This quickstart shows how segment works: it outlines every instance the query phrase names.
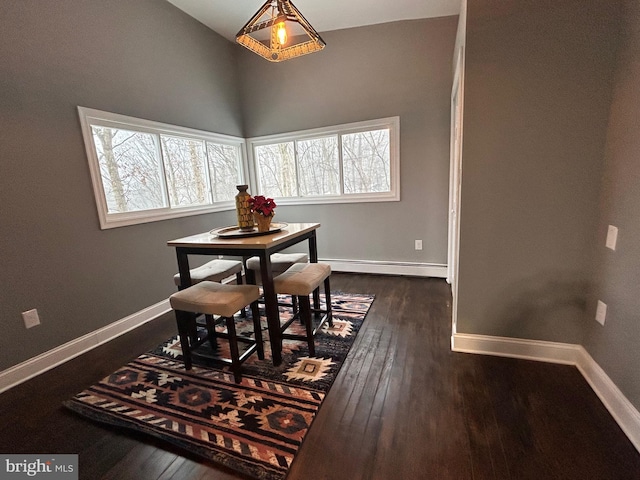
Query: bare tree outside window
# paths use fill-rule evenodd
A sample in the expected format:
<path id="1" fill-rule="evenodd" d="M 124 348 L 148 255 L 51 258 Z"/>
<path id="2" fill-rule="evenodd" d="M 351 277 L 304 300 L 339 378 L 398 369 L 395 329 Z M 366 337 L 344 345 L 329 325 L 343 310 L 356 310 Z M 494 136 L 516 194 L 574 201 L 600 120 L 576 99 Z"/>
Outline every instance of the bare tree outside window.
<path id="1" fill-rule="evenodd" d="M 340 169 L 338 153 L 338 136 L 331 136 L 316 139 L 297 141 L 298 176 L 300 184 L 300 196 L 340 195 Z"/>
<path id="2" fill-rule="evenodd" d="M 241 156 L 240 147 L 207 142 L 207 157 L 209 164 L 209 169 L 210 179 L 213 197 L 214 202 L 226 201 L 233 200 L 237 192 L 236 185 L 242 183 L 240 170 L 241 160 Z"/>
<path id="3" fill-rule="evenodd" d="M 211 204 L 211 190 L 215 201 L 232 201 L 236 192 L 235 186 L 241 181 L 241 153 L 239 147 L 165 135 L 159 136 L 151 134 L 101 126 L 91 126 L 92 133 L 99 163 L 102 182 L 109 213 L 123 213 L 167 207 L 165 183 L 171 207 L 184 207 Z M 157 138 L 160 138 L 161 153 L 158 148 Z M 164 175 L 166 182 L 162 181 Z"/>
<path id="4" fill-rule="evenodd" d="M 288 142 L 255 147 L 255 151 L 259 175 L 260 191 L 263 195 L 273 197 L 290 197 L 298 195 L 297 190 L 296 167 L 294 153 L 294 146 L 293 142 Z"/>
<path id="5" fill-rule="evenodd" d="M 104 192 L 109 213 L 120 213 L 161 208 L 166 204 L 163 193 L 162 174 L 157 146 L 153 135 L 114 128 L 93 126 L 92 132 L 100 169 Z"/>
<path id="6" fill-rule="evenodd" d="M 377 130 L 373 131 L 342 135 L 342 142 L 344 186 L 345 193 L 359 193 L 386 192 L 390 190 L 390 157 L 389 130 Z"/>
<path id="7" fill-rule="evenodd" d="M 288 197 L 307 198 L 311 201 L 328 202 L 345 199 L 349 195 L 349 201 L 387 199 L 399 199 L 397 188 L 392 191 L 392 175 L 397 176 L 399 157 L 396 141 L 392 156 L 392 130 L 397 139 L 399 125 L 396 119 L 383 119 L 383 127 L 371 125 L 374 121 L 350 125 L 324 128 L 316 135 L 307 131 L 275 136 L 271 144 L 268 139 L 260 138 L 253 147 L 259 193 L 279 198 Z"/>
<path id="8" fill-rule="evenodd" d="M 182 207 L 209 204 L 209 191 L 205 169 L 205 159 L 204 142 L 196 140 L 166 136 L 162 135 L 161 140 L 170 204 L 174 207 Z"/>

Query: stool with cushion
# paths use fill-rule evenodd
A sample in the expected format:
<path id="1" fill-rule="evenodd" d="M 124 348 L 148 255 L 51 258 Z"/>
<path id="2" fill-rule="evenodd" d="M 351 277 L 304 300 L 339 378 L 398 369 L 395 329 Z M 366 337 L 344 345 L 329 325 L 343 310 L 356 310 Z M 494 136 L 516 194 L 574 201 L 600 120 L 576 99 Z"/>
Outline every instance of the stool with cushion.
<path id="1" fill-rule="evenodd" d="M 175 313 L 185 366 L 188 371 L 192 368 L 192 352 L 208 340 L 215 351 L 217 344 L 217 338 L 228 338 L 231 355 L 231 359 L 223 359 L 215 357 L 214 360 L 231 365 L 235 380 L 238 384 L 241 380 L 241 364 L 252 354 L 257 351 L 258 359 L 264 359 L 264 353 L 258 306 L 257 301 L 260 295 L 258 286 L 252 285 L 236 285 L 224 284 L 208 281 L 203 281 L 170 295 L 170 304 Z M 247 305 L 251 305 L 254 330 L 254 338 L 236 336 L 234 314 L 239 311 Z M 198 334 L 195 316 L 195 314 L 204 313 L 207 319 L 207 334 L 200 338 Z M 215 315 L 219 316 L 226 324 L 226 333 L 216 333 L 213 319 Z M 248 343 L 249 347 L 240 355 L 238 342 Z"/>
<path id="2" fill-rule="evenodd" d="M 190 269 L 191 285 L 204 281 L 221 282 L 225 279 L 235 274 L 236 276 L 236 283 L 239 285 L 243 283 L 242 274 L 242 262 L 236 260 L 214 259 L 199 267 Z M 174 274 L 174 283 L 181 289 L 180 273 Z M 241 311 L 242 317 L 246 316 L 245 308 L 243 307 Z M 207 317 L 207 325 L 213 320 Z"/>
<path id="3" fill-rule="evenodd" d="M 303 264 L 308 262 L 308 255 L 304 253 L 275 253 L 270 256 L 273 276 L 274 277 L 284 272 L 294 264 L 302 263 Z M 247 283 L 253 283 L 260 284 L 261 278 L 260 260 L 259 257 L 251 257 L 246 262 Z M 294 296 L 292 303 L 294 310 L 297 310 L 297 302 Z M 280 304 L 286 306 L 292 306 L 286 303 Z"/>
<path id="4" fill-rule="evenodd" d="M 298 263 L 293 265 L 283 273 L 274 278 L 274 285 L 276 293 L 290 295 L 297 299 L 299 310 L 285 323 L 281 326 L 282 338 L 307 341 L 310 356 L 315 356 L 315 349 L 314 338 L 326 321 L 333 327 L 331 306 L 330 287 L 330 280 L 331 269 L 328 264 L 320 263 L 310 263 L 306 264 Z M 312 309 L 309 296 L 324 283 L 326 309 Z M 285 332 L 296 318 L 300 318 L 305 327 L 306 335 L 289 334 Z M 319 322 L 314 328 L 312 316 L 322 316 Z"/>
<path id="5" fill-rule="evenodd" d="M 284 272 L 293 265 L 299 263 L 304 263 L 308 262 L 308 255 L 304 253 L 275 253 L 270 256 L 273 275 L 277 275 Z M 260 280 L 260 261 L 259 257 L 251 257 L 246 262 L 246 268 L 254 273 L 257 279 Z"/>
<path id="6" fill-rule="evenodd" d="M 192 284 L 195 284 L 204 281 L 220 282 L 231 275 L 236 275 L 237 284 L 242 284 L 242 262 L 233 260 L 219 259 L 215 259 L 203 265 L 190 270 L 190 273 Z M 174 275 L 175 286 L 180 287 L 180 275 L 178 274 Z"/>

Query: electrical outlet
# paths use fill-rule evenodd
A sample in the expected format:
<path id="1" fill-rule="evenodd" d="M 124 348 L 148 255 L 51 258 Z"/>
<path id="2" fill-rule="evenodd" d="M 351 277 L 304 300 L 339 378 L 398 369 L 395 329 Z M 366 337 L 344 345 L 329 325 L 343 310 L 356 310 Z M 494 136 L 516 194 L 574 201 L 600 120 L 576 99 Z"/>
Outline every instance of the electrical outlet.
<path id="1" fill-rule="evenodd" d="M 599 300 L 598 299 L 595 318 L 600 324 L 604 326 L 605 322 L 607 309 L 607 305 L 603 302 Z"/>
<path id="2" fill-rule="evenodd" d="M 423 246 L 422 245 L 422 240 L 415 240 L 415 250 L 422 250 Z"/>
<path id="3" fill-rule="evenodd" d="M 38 314 L 37 309 L 34 309 L 23 312 L 22 311 L 22 315 L 25 326 L 27 329 L 31 328 L 40 324 L 40 320 Z"/>
<path id="4" fill-rule="evenodd" d="M 618 231 L 618 228 L 614 226 L 610 225 L 609 224 L 608 231 L 606 241 L 606 247 L 611 249 L 615 251 L 616 247 Z"/>

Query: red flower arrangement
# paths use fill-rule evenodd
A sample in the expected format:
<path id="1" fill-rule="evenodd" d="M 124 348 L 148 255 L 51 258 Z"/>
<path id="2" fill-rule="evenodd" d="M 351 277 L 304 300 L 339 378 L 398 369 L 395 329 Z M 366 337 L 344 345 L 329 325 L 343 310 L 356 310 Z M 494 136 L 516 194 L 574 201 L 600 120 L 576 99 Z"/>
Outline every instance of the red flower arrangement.
<path id="1" fill-rule="evenodd" d="M 276 204 L 272 198 L 266 198 L 261 195 L 257 195 L 257 196 L 250 198 L 249 202 L 252 212 L 260 214 L 264 216 L 273 216 L 275 211 Z"/>

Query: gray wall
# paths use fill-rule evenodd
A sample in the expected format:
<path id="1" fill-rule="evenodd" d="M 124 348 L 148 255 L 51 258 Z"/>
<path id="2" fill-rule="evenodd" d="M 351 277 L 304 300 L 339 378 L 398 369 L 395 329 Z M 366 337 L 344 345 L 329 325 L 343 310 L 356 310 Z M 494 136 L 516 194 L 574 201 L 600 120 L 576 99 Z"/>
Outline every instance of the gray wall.
<path id="1" fill-rule="evenodd" d="M 0 5 L 0 198 L 1 301 L 0 370 L 20 362 L 159 302 L 173 292 L 172 276 L 176 269 L 175 253 L 165 245 L 169 239 L 206 230 L 231 218 L 222 213 L 100 231 L 77 112 L 78 105 L 169 123 L 240 136 L 242 131 L 234 46 L 165 1 L 150 0 L 58 0 L 52 2 L 37 0 L 4 0 Z M 37 307 L 43 324 L 27 331 L 23 325 L 21 311 Z"/>
<path id="2" fill-rule="evenodd" d="M 599 196 L 608 112 L 612 94 L 613 71 L 618 40 L 619 2 L 607 0 L 535 0 L 468 0 L 462 182 L 458 325 L 459 332 L 575 343 L 582 343 L 586 327 L 594 323 L 589 297 L 599 209 Z"/>
<path id="3" fill-rule="evenodd" d="M 640 240 L 640 136 L 638 132 L 638 120 L 640 116 L 640 14 L 640 4 L 635 0 L 628 0 L 624 26 L 625 38 L 615 73 L 616 80 L 608 130 L 602 197 L 602 205 L 597 242 L 598 260 L 595 275 L 596 285 L 593 302 L 598 298 L 608 304 L 607 317 L 604 328 L 593 321 L 589 321 L 585 345 L 588 351 L 633 404 L 640 410 L 640 371 L 637 367 L 640 363 Z M 619 229 L 617 248 L 615 252 L 604 247 L 608 224 L 616 225 Z"/>
<path id="4" fill-rule="evenodd" d="M 319 221 L 323 226 L 318 232 L 321 258 L 416 262 L 445 264 L 447 257 L 447 229 L 451 72 L 457 17 L 441 18 L 401 22 L 321 33 L 328 46 L 321 52 L 279 64 L 272 64 L 247 51 L 242 50 L 239 60 L 246 137 L 278 133 L 399 115 L 401 135 L 401 202 L 287 207 L 278 207 L 277 216 L 286 221 Z M 423 239 L 424 251 L 414 251 L 414 239 Z"/>
<path id="5" fill-rule="evenodd" d="M 449 103 L 451 64 L 457 17 L 394 24 L 325 34 L 329 47 L 322 53 L 273 66 L 225 40 L 167 2 L 155 0 L 56 0 L 11 0 L 0 3 L 0 244 L 2 255 L 0 314 L 3 326 L 0 338 L 0 371 L 166 299 L 173 290 L 172 276 L 176 269 L 174 252 L 165 245 L 167 240 L 235 222 L 232 211 L 100 231 L 77 112 L 77 105 L 168 123 L 239 136 L 264 134 L 397 115 L 401 115 L 402 202 L 278 209 L 280 220 L 321 222 L 320 255 L 325 257 L 446 263 L 446 245 Z M 26 331 L 20 313 L 37 307 L 43 325 Z M 421 253 L 413 251 L 413 239 L 422 237 L 425 248 Z"/>

